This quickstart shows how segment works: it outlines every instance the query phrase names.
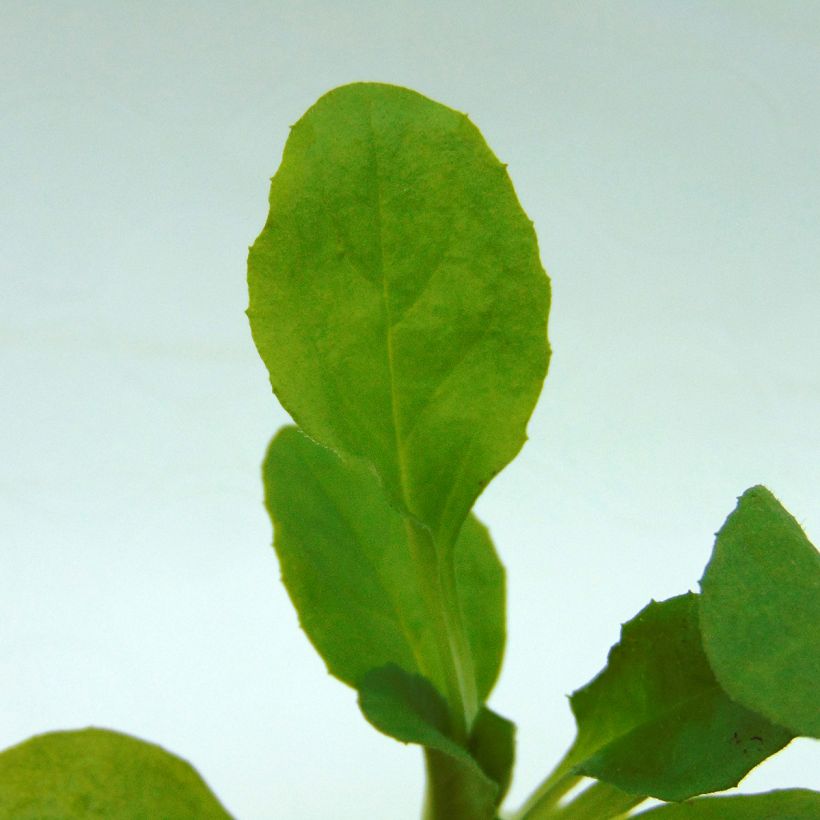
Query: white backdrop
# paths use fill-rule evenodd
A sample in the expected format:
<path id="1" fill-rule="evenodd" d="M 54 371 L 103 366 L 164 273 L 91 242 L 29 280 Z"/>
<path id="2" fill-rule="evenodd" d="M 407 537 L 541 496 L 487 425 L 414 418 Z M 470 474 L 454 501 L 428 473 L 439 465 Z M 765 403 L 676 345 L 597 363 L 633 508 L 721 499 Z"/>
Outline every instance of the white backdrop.
<path id="1" fill-rule="evenodd" d="M 820 537 L 819 235 L 820 7 L 816 2 L 418 2 L 3 2 L 0 17 L 0 369 L 0 701 L 0 747 L 49 729 L 101 724 L 156 741 L 192 761 L 238 818 L 415 818 L 422 781 L 419 753 L 378 735 L 358 716 L 353 693 L 330 677 L 300 631 L 279 578 L 261 498 L 259 464 L 269 436 L 287 420 L 270 393 L 244 318 L 246 250 L 265 220 L 267 189 L 291 124 L 328 88 L 359 79 L 404 84 L 471 115 L 509 171 L 537 231 L 554 288 L 551 371 L 522 456 L 493 483 L 477 505 L 508 567 L 510 635 L 505 669 L 491 704 L 519 723 L 518 763 L 511 801 L 518 804 L 572 740 L 573 726 L 564 696 L 598 672 L 621 624 L 646 604 L 696 587 L 715 533 L 745 487 L 766 482 L 817 542 Z M 801 785 L 820 788 L 818 745 L 801 740 L 748 776 L 743 791 Z"/>

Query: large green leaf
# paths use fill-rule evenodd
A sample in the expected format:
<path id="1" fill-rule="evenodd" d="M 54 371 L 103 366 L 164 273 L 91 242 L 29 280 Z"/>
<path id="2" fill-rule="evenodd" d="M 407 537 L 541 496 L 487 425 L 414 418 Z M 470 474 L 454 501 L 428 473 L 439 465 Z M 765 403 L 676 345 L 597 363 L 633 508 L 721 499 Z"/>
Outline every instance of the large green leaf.
<path id="1" fill-rule="evenodd" d="M 820 793 L 808 790 L 795 789 L 774 791 L 769 793 L 701 798 L 680 804 L 661 806 L 636 815 L 636 820 L 696 820 L 818 820 L 820 816 Z"/>
<path id="2" fill-rule="evenodd" d="M 406 89 L 376 83 L 356 83 L 328 92 L 292 128 L 280 167 L 271 184 L 269 218 L 249 253 L 250 324 L 257 347 L 268 369 L 275 394 L 307 435 L 336 451 L 362 459 L 375 469 L 394 504 L 427 526 L 443 550 L 450 548 L 473 502 L 492 477 L 514 457 L 525 441 L 525 428 L 541 388 L 549 357 L 546 333 L 549 291 L 532 225 L 520 207 L 506 171 L 466 116 Z"/>
<path id="3" fill-rule="evenodd" d="M 479 713 L 468 750 L 453 740 L 450 718 L 445 701 L 424 677 L 409 674 L 397 666 L 391 665 L 370 671 L 361 682 L 359 690 L 359 704 L 367 720 L 382 732 L 405 743 L 419 744 L 425 749 L 428 777 L 428 789 L 424 820 L 491 820 L 509 782 L 512 759 L 512 723 L 486 709 Z M 491 752 L 487 747 L 488 734 L 492 735 L 498 747 Z"/>
<path id="4" fill-rule="evenodd" d="M 274 523 L 276 548 L 285 585 L 298 612 L 303 628 L 335 676 L 355 687 L 370 669 L 393 663 L 412 673 L 424 674 L 442 692 L 446 692 L 435 629 L 416 586 L 416 569 L 404 518 L 388 504 L 374 475 L 360 465 L 343 463 L 335 454 L 311 441 L 295 427 L 285 427 L 273 438 L 263 467 L 267 506 Z M 454 553 L 457 587 L 474 665 L 480 701 L 486 698 L 500 670 L 505 638 L 505 575 L 486 529 L 471 515 L 461 531 Z"/>
<path id="5" fill-rule="evenodd" d="M 590 683 L 572 695 L 571 704 L 578 726 L 577 738 L 564 763 L 564 769 L 603 780 L 628 793 L 679 801 L 698 794 L 722 790 L 736 785 L 749 770 L 790 741 L 791 733 L 729 699 L 716 681 L 702 649 L 698 625 L 698 597 L 691 593 L 659 603 L 653 602 L 623 627 L 621 641 L 610 650 L 607 667 Z"/>
<path id="6" fill-rule="evenodd" d="M 154 820 L 160 818 L 179 820 L 225 820 L 230 817 L 201 778 L 188 763 L 157 746 L 113 731 L 90 728 L 85 730 L 57 732 L 37 736 L 0 753 L 0 817 L 18 820 L 71 820 L 75 818 L 103 818 L 107 820 Z"/>
<path id="7" fill-rule="evenodd" d="M 766 487 L 756 486 L 746 491 L 718 534 L 714 551 L 703 578 L 700 622 L 706 654 L 718 680 L 732 698 L 798 734 L 820 737 L 820 556 L 797 523 Z"/>

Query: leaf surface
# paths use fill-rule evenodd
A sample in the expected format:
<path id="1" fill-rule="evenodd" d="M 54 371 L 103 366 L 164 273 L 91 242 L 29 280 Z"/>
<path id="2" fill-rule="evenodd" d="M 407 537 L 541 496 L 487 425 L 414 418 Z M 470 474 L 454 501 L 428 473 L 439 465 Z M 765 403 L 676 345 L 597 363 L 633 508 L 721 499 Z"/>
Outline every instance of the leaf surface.
<path id="1" fill-rule="evenodd" d="M 717 535 L 714 551 L 701 582 L 702 596 L 700 619 L 704 648 L 717 678 L 732 698 L 801 735 L 820 737 L 820 556 L 796 521 L 766 488 L 758 485 L 746 491 Z"/>
<path id="2" fill-rule="evenodd" d="M 0 753 L 0 816 L 17 820 L 41 820 L 45 818 L 104 818 L 108 820 L 133 820 L 137 818 L 172 818 L 176 820 L 225 820 L 230 817 L 199 775 L 188 763 L 153 744 L 113 731 L 91 728 L 85 730 L 57 732 L 36 736 Z"/>
<path id="3" fill-rule="evenodd" d="M 734 786 L 751 768 L 790 742 L 791 733 L 729 699 L 716 681 L 702 649 L 698 625 L 698 597 L 691 593 L 659 603 L 653 602 L 622 628 L 621 642 L 610 650 L 607 667 L 590 683 L 572 695 L 571 704 L 578 726 L 577 738 L 563 766 L 609 783 L 626 792 L 675 801 Z"/>
<path id="4" fill-rule="evenodd" d="M 469 751 L 486 775 L 498 784 L 499 789 L 495 799 L 499 804 L 507 792 L 511 782 L 515 759 L 515 736 L 516 728 L 514 723 L 484 706 L 478 714 L 468 745 Z"/>
<path id="5" fill-rule="evenodd" d="M 359 464 L 342 462 L 335 454 L 311 441 L 295 427 L 285 427 L 272 440 L 263 468 L 267 506 L 274 524 L 274 540 L 284 582 L 308 636 L 335 676 L 355 687 L 368 670 L 393 663 L 411 673 L 424 674 L 441 691 L 445 691 L 433 627 L 415 585 L 415 569 L 404 518 L 389 504 L 373 474 Z M 500 670 L 505 640 L 505 575 L 486 529 L 471 515 L 461 531 L 454 553 L 457 586 L 481 698 L 485 700 Z"/>
<path id="6" fill-rule="evenodd" d="M 659 820 L 817 820 L 820 816 L 820 793 L 810 790 L 792 789 L 775 791 L 759 794 L 711 797 L 696 799 L 685 803 L 658 807 L 636 815 L 636 819 Z"/>
<path id="7" fill-rule="evenodd" d="M 367 720 L 380 731 L 402 742 L 424 746 L 428 774 L 427 817 L 437 820 L 491 820 L 509 782 L 509 773 L 512 723 L 484 709 L 476 722 L 471 745 L 486 753 L 487 733 L 493 734 L 503 748 L 483 758 L 486 771 L 471 753 L 452 739 L 450 720 L 446 702 L 424 677 L 409 674 L 398 667 L 391 665 L 370 671 L 359 685 L 359 705 Z M 499 784 L 492 776 L 499 771 L 503 782 Z"/>
<path id="8" fill-rule="evenodd" d="M 431 530 L 437 543 L 449 550 L 478 493 L 519 451 L 546 372 L 549 355 L 546 332 L 550 285 L 541 265 L 533 226 L 522 210 L 505 169 L 466 116 L 402 87 L 358 82 L 327 93 L 293 127 L 271 187 L 269 218 L 248 255 L 249 319 L 256 346 L 269 371 L 274 392 L 301 428 L 312 438 L 339 453 L 356 457 L 373 466 L 393 503 Z"/>

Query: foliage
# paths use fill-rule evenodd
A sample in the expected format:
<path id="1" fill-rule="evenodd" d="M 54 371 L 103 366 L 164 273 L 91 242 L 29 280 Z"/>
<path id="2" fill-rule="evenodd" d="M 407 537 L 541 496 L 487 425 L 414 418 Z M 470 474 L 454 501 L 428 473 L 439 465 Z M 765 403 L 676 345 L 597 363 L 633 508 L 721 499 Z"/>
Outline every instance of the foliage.
<path id="1" fill-rule="evenodd" d="M 84 730 L 52 733 L 36 736 L 0 754 L 0 817 L 18 820 L 41 820 L 45 818 L 98 818 L 108 820 L 128 820 L 133 818 L 199 818 L 203 820 L 226 820 L 230 817 L 199 776 L 188 763 L 155 745 L 112 731 L 90 728 Z"/>
<path id="2" fill-rule="evenodd" d="M 515 726 L 486 705 L 501 666 L 505 639 L 505 579 L 488 531 L 470 511 L 488 482 L 519 452 L 549 364 L 547 321 L 551 294 L 531 223 L 517 199 L 508 175 L 468 117 L 407 89 L 361 82 L 325 94 L 293 127 L 271 187 L 269 219 L 248 254 L 249 324 L 275 394 L 297 423 L 274 436 L 263 465 L 265 495 L 284 583 L 307 635 L 335 677 L 357 690 L 361 712 L 378 731 L 423 748 L 428 779 L 423 814 L 429 820 L 494 820 L 513 774 Z M 621 818 L 649 796 L 672 802 L 639 815 L 646 818 L 820 817 L 819 794 L 801 790 L 732 797 L 697 797 L 735 785 L 748 771 L 799 735 L 820 736 L 820 632 L 820 557 L 798 525 L 768 490 L 755 486 L 743 494 L 719 534 L 698 595 L 691 593 L 649 605 L 625 625 L 603 671 L 570 698 L 579 731 L 568 753 L 512 818 Z M 156 747 L 115 733 L 89 730 L 41 736 L 0 754 L 0 806 L 4 816 L 225 817 L 225 812 L 189 766 Z M 564 797 L 583 776 L 597 781 L 568 802 Z"/>

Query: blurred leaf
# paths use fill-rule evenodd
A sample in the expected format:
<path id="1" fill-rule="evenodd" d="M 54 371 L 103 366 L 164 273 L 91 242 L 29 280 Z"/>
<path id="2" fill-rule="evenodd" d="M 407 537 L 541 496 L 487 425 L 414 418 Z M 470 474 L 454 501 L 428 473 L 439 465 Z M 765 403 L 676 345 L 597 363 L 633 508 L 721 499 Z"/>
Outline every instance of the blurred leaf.
<path id="1" fill-rule="evenodd" d="M 755 486 L 745 492 L 717 536 L 714 552 L 701 582 L 702 592 L 700 619 L 704 647 L 714 673 L 727 693 L 735 700 L 799 734 L 820 737 L 820 556 L 797 523 L 765 486 Z"/>
<path id="2" fill-rule="evenodd" d="M 610 650 L 607 667 L 590 683 L 572 695 L 571 704 L 578 726 L 577 738 L 563 765 L 567 769 L 608 782 L 625 792 L 675 801 L 732 787 L 754 766 L 787 744 L 793 735 L 729 699 L 716 681 L 702 649 L 698 625 L 698 597 L 691 593 L 659 603 L 653 602 L 622 628 L 621 642 Z"/>
<path id="3" fill-rule="evenodd" d="M 202 779 L 188 763 L 157 746 L 113 731 L 90 728 L 85 730 L 57 732 L 37 736 L 0 753 L 0 817 L 18 820 L 68 820 L 74 818 L 104 818 L 108 820 L 126 820 L 164 818 L 178 820 L 224 820 L 230 817 Z"/>
<path id="4" fill-rule="evenodd" d="M 653 820 L 817 820 L 820 816 L 820 792 L 799 789 L 775 791 L 761 794 L 713 797 L 696 799 L 685 803 L 658 807 L 636 815 L 636 820 L 645 818 Z"/>
<path id="5" fill-rule="evenodd" d="M 373 474 L 359 465 L 342 463 L 332 452 L 315 444 L 294 427 L 285 427 L 273 438 L 264 465 L 266 501 L 275 529 L 275 547 L 280 560 L 282 576 L 306 633 L 326 662 L 331 673 L 354 687 L 369 670 L 391 663 L 426 676 L 441 691 L 445 691 L 433 626 L 415 584 L 415 568 L 403 517 L 388 504 Z M 485 700 L 499 672 L 505 640 L 505 606 L 504 573 L 486 529 L 472 515 L 465 523 L 454 552 L 456 580 L 468 638 L 473 655 L 480 698 Z"/>
<path id="6" fill-rule="evenodd" d="M 339 453 L 359 458 L 374 467 L 393 503 L 429 528 L 441 549 L 450 549 L 473 502 L 492 477 L 514 457 L 525 441 L 525 428 L 540 391 L 549 358 L 546 331 L 550 284 L 541 266 L 533 226 L 522 210 L 505 169 L 466 116 L 402 87 L 358 82 L 327 93 L 293 127 L 271 187 L 269 216 L 249 255 L 250 323 L 256 345 L 269 371 L 274 392 L 302 429 L 312 438 Z"/>

